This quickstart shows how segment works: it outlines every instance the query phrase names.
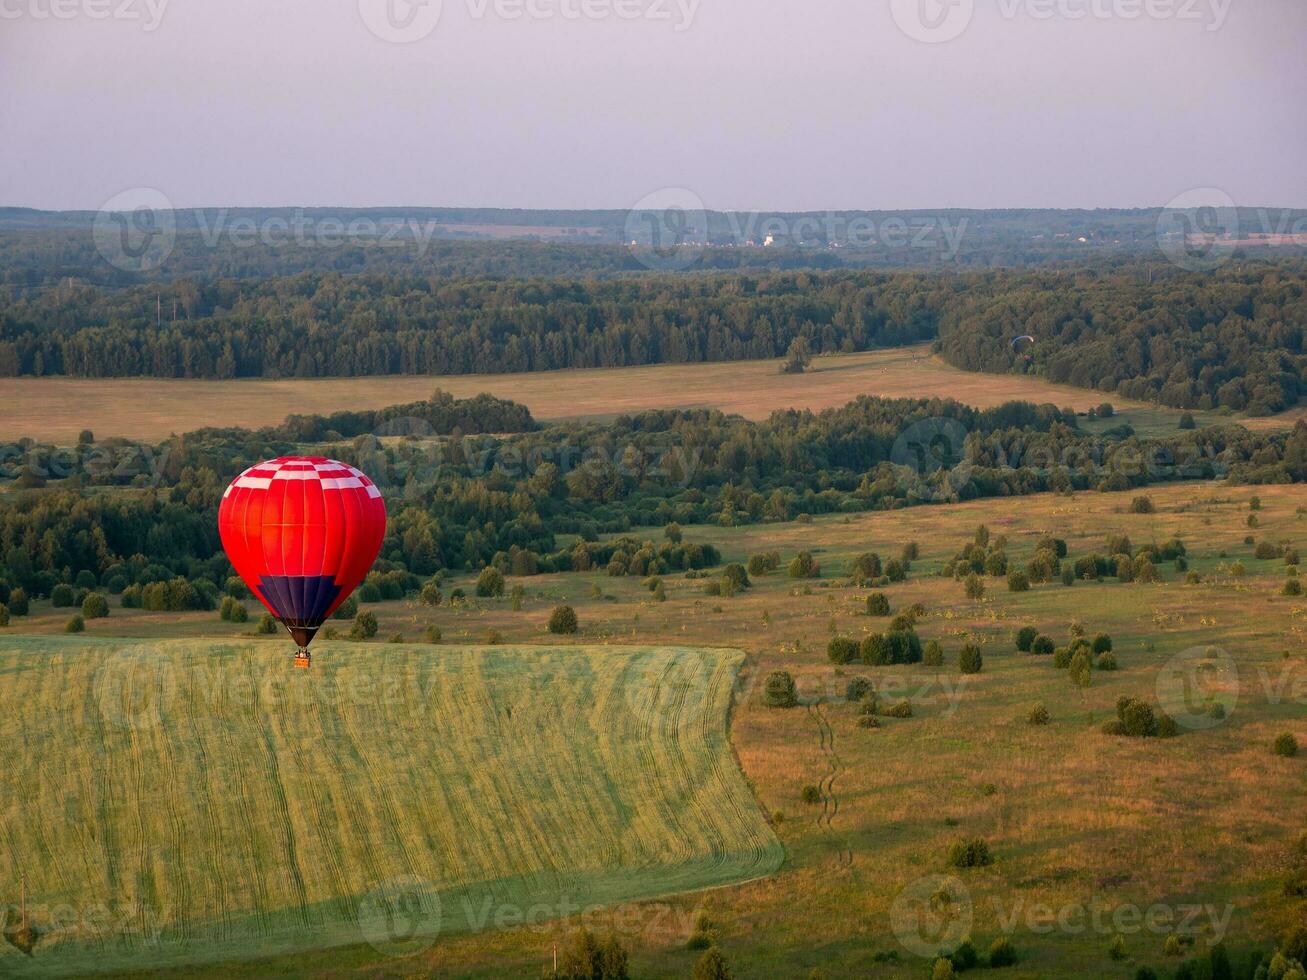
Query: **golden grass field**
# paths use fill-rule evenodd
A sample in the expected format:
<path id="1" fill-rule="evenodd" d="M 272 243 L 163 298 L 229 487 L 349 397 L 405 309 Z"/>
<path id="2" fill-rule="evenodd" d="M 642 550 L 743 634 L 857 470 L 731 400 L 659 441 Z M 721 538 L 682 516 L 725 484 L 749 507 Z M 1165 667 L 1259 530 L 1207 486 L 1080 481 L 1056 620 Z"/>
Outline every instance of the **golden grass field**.
<path id="1" fill-rule="evenodd" d="M 639 580 L 588 573 L 509 579 L 527 590 L 520 612 L 505 598 L 429 608 L 404 601 L 375 605 L 383 638 L 399 631 L 411 640 L 436 623 L 461 659 L 492 630 L 543 658 L 560 642 L 543 629 L 550 609 L 563 600 L 577 607 L 588 657 L 624 657 L 629 645 L 738 646 L 748 655 L 735 689 L 730 744 L 786 851 L 777 874 L 696 894 L 629 904 L 587 918 L 453 935 L 408 958 L 387 957 L 365 943 L 164 976 L 539 977 L 547 944 L 580 924 L 618 931 L 632 955 L 633 977 L 685 978 L 698 954 L 685 948 L 686 931 L 666 926 L 705 912 L 737 978 L 870 976 L 920 979 L 930 966 L 899 939 L 897 903 L 927 876 L 943 875 L 960 884 L 978 948 L 1007 933 L 1021 960 L 1002 977 L 1130 977 L 1144 964 L 1166 975 L 1180 962 L 1162 953 L 1168 934 L 1180 935 L 1200 955 L 1221 935 L 1237 957 L 1269 947 L 1284 928 L 1307 912 L 1283 896 L 1281 871 L 1290 845 L 1306 828 L 1307 759 L 1273 756 L 1271 740 L 1288 730 L 1307 746 L 1307 599 L 1279 595 L 1287 573 L 1283 561 L 1254 559 L 1246 535 L 1307 549 L 1307 495 L 1300 486 L 1251 488 L 1191 483 L 1149 489 L 1156 513 L 1129 513 L 1134 493 L 1042 495 L 733 528 L 686 528 L 686 539 L 713 541 L 731 561 L 762 550 L 812 551 L 823 567 L 822 578 L 804 582 L 771 573 L 733 599 L 707 597 L 699 580 L 666 576 L 668 601 L 656 604 Z M 968 601 L 960 584 L 935 573 L 983 521 L 1008 539 L 1008 553 L 1021 565 L 1044 530 L 1067 539 L 1072 557 L 1102 549 L 1104 534 L 1124 531 L 1138 545 L 1179 535 L 1203 583 L 1191 586 L 1167 564 L 1163 584 L 1055 583 L 1012 594 L 994 577 L 982 602 Z M 891 557 L 913 539 L 922 547 L 908 580 L 884 589 L 896 611 L 918 601 L 927 609 L 917 631 L 945 646 L 944 667 L 832 667 L 824 651 L 832 630 L 856 637 L 887 624 L 863 615 L 865 593 L 843 577 L 850 557 L 865 550 Z M 1179 653 L 1212 645 L 1230 655 L 1232 667 L 1200 674 L 1204 688 L 1231 706 L 1224 721 L 1167 739 L 1123 739 L 1099 731 L 1122 693 L 1155 701 L 1165 666 Z M 1112 636 L 1120 671 L 1097 672 L 1084 690 L 1043 658 L 1016 653 L 1011 638 L 1020 625 L 1033 624 L 1064 644 L 1075 619 Z M 182 636 L 261 647 L 286 660 L 291 646 L 282 637 L 253 640 L 212 614 L 171 615 L 114 609 L 110 618 L 88 623 L 89 635 Z M 842 692 L 859 674 L 873 678 L 888 699 L 910 699 L 915 716 L 864 730 Z M 343 647 L 327 642 L 312 672 L 344 670 L 362 648 L 380 664 L 444 655 L 445 648 Z M 988 868 L 954 872 L 944 860 L 949 843 L 962 836 L 984 836 L 996 857 Z M 761 679 L 779 667 L 797 676 L 803 705 L 790 711 L 762 706 Z M 41 604 L 6 632 L 57 633 L 67 613 Z M 968 639 L 984 645 L 984 671 L 968 679 L 957 672 L 957 649 Z M 586 697 L 552 691 L 572 712 L 559 726 L 592 721 Z M 293 742 L 299 726 L 288 719 L 266 723 L 277 746 Z M 61 699 L 58 670 L 34 670 L 46 699 Z M 1032 729 L 1023 719 L 1037 701 L 1048 706 L 1052 724 Z M 804 804 L 799 795 L 808 784 L 821 788 L 821 805 Z M 1262 498 L 1256 530 L 1246 524 L 1253 494 Z M 1116 934 L 1125 941 L 1125 961 L 1107 955 Z M 536 807 L 523 802 L 511 822 L 530 819 Z M 256 739 L 248 758 L 267 757 Z M 493 733 L 494 718 L 474 722 Z"/>
<path id="2" fill-rule="evenodd" d="M 0 774 L 0 879 L 6 890 L 26 872 L 33 920 L 44 935 L 30 957 L 0 942 L 0 976 L 82 974 L 112 968 L 148 968 L 366 943 L 383 956 L 425 951 L 443 936 L 511 923 L 547 921 L 588 908 L 723 885 L 773 873 L 783 855 L 730 754 L 725 723 L 739 652 L 668 647 L 435 648 L 324 643 L 312 672 L 295 671 L 278 647 L 249 640 L 129 640 L 31 637 L 0 639 L 0 739 L 8 749 Z M 541 933 L 537 954 L 543 957 L 550 937 Z"/>
<path id="3" fill-rule="evenodd" d="M 485 392 L 524 403 L 540 421 L 582 418 L 602 418 L 656 408 L 713 408 L 759 420 L 785 408 L 818 410 L 841 406 L 861 395 L 925 398 L 946 396 L 981 408 L 1017 399 L 1084 410 L 1109 400 L 1144 435 L 1172 434 L 1181 413 L 1086 389 L 1051 384 L 1034 377 L 967 372 L 949 366 L 921 346 L 817 358 L 811 370 L 801 375 L 781 375 L 775 360 L 541 372 L 522 374 L 223 381 L 158 379 L 0 378 L 0 424 L 10 434 L 70 445 L 89 426 L 99 438 L 114 436 L 157 441 L 169 435 L 216 425 L 256 428 L 281 421 L 286 415 L 378 408 L 427 398 L 436 386 L 462 398 Z M 1292 415 L 1250 421 L 1257 426 L 1292 425 Z M 1195 413 L 1203 422 L 1218 419 L 1214 413 Z"/>

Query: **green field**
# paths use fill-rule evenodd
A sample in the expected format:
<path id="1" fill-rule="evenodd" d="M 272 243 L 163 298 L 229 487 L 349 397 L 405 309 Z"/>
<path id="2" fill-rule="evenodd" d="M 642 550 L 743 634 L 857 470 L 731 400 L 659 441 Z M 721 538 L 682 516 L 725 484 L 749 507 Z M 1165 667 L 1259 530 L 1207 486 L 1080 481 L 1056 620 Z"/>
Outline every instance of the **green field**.
<path id="1" fill-rule="evenodd" d="M 282 642 L 13 637 L 0 640 L 0 737 L 8 750 L 0 772 L 0 878 L 12 903 L 14 883 L 26 872 L 30 917 L 42 935 L 30 959 L 8 943 L 0 944 L 0 975 L 19 975 L 139 969 L 365 943 L 385 957 L 421 951 L 439 936 L 572 915 L 582 909 L 739 882 L 775 872 L 784 855 L 731 755 L 726 731 L 731 688 L 743 656 L 733 651 L 668 647 L 421 647 L 320 643 L 311 672 L 294 671 Z"/>

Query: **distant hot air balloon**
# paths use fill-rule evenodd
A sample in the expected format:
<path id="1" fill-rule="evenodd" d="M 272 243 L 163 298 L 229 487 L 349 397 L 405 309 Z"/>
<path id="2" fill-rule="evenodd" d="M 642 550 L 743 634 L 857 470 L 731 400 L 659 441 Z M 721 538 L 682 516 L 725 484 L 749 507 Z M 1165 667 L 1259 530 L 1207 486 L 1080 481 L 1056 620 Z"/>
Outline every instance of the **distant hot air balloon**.
<path id="1" fill-rule="evenodd" d="M 1014 352 L 1020 356 L 1024 356 L 1028 361 L 1031 357 L 1030 351 L 1036 341 L 1034 337 L 1030 335 L 1024 335 L 1014 338 L 1011 342 L 1011 346 Z"/>
<path id="2" fill-rule="evenodd" d="M 270 613 L 284 624 L 298 647 L 296 666 L 307 667 L 311 661 L 307 648 L 322 624 L 364 579 L 379 553 L 385 532 L 386 510 L 379 490 L 359 469 L 324 457 L 288 456 L 256 464 L 239 475 L 225 491 L 219 510 L 219 529 L 223 547 L 237 572 Z"/>

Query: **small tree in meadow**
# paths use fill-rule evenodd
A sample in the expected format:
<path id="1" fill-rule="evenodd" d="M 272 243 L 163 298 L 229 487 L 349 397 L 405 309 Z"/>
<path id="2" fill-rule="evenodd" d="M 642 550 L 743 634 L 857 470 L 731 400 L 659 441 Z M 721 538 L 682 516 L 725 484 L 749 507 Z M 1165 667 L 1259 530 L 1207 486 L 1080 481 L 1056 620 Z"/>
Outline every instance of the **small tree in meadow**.
<path id="1" fill-rule="evenodd" d="M 486 566 L 479 575 L 476 584 L 476 596 L 485 598 L 502 596 L 505 585 L 505 580 L 502 572 L 493 566 Z"/>
<path id="2" fill-rule="evenodd" d="M 770 673 L 765 682 L 763 699 L 766 706 L 786 708 L 794 707 L 798 702 L 795 681 L 789 672 L 782 670 L 775 670 Z"/>
<path id="3" fill-rule="evenodd" d="M 972 573 L 965 578 L 965 591 L 967 598 L 973 601 L 978 601 L 982 599 L 985 593 L 985 585 L 983 580 L 979 575 Z"/>
<path id="4" fill-rule="evenodd" d="M 369 610 L 357 614 L 350 631 L 350 639 L 358 641 L 375 637 L 380 627 L 375 613 Z"/>
<path id="5" fill-rule="evenodd" d="M 1017 634 L 1015 640 L 1016 649 L 1021 652 L 1029 653 L 1035 640 L 1039 634 L 1037 629 L 1031 626 L 1025 626 Z"/>
<path id="6" fill-rule="evenodd" d="M 891 611 L 889 600 L 887 596 L 881 592 L 872 592 L 866 598 L 867 615 L 875 617 L 882 617 L 889 616 Z"/>
<path id="7" fill-rule="evenodd" d="M 981 672 L 983 665 L 983 658 L 981 649 L 977 644 L 968 643 L 963 646 L 959 653 L 959 669 L 962 674 L 976 674 Z"/>
<path id="8" fill-rule="evenodd" d="M 82 604 L 82 614 L 85 619 L 107 618 L 110 614 L 109 607 L 106 597 L 102 594 L 97 592 L 90 592 L 84 598 Z"/>
<path id="9" fill-rule="evenodd" d="M 569 605 L 560 605 L 553 610 L 548 621 L 548 628 L 550 633 L 561 635 L 575 634 L 578 630 L 578 620 L 575 610 Z"/>

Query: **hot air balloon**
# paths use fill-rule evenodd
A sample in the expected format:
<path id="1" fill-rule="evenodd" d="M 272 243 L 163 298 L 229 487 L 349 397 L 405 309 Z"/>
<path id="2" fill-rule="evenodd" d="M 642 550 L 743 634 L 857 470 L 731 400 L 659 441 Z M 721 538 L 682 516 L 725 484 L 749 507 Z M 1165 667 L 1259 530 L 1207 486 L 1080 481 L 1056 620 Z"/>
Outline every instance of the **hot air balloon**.
<path id="1" fill-rule="evenodd" d="M 295 666 L 308 667 L 311 659 L 307 649 L 321 625 L 363 580 L 379 553 L 385 532 L 386 514 L 380 491 L 359 469 L 324 457 L 288 456 L 256 464 L 240 474 L 225 491 L 218 511 L 219 530 L 223 546 L 238 574 L 271 614 L 283 623 L 298 647 Z"/>

